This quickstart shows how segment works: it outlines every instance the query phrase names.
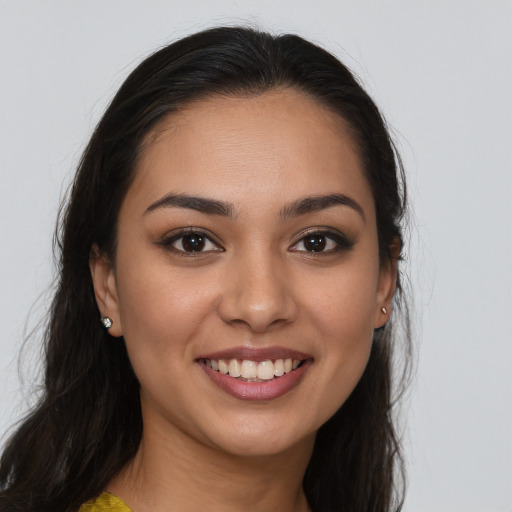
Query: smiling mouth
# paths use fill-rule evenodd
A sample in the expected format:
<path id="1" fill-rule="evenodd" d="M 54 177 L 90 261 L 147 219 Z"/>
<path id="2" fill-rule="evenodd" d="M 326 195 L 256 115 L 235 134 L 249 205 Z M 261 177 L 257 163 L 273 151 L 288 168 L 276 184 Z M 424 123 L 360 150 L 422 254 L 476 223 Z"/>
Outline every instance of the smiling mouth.
<path id="1" fill-rule="evenodd" d="M 276 379 L 292 372 L 301 367 L 305 360 L 287 358 L 283 359 L 268 360 L 260 361 L 232 359 L 227 360 L 223 359 L 208 359 L 202 358 L 203 364 L 214 371 L 244 382 L 267 382 Z"/>

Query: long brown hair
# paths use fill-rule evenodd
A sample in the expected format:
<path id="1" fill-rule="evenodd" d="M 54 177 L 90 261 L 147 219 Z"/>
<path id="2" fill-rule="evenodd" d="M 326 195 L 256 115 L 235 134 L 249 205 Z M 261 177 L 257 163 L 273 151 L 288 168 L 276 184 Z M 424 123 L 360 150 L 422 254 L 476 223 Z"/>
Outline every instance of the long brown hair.
<path id="1" fill-rule="evenodd" d="M 160 120 L 187 102 L 211 95 L 252 95 L 276 88 L 293 88 L 311 96 L 345 119 L 350 125 L 363 158 L 365 172 L 375 201 L 381 263 L 397 256 L 389 248 L 400 237 L 406 202 L 402 168 L 382 116 L 371 99 L 346 67 L 328 52 L 295 35 L 272 35 L 247 28 L 222 27 L 201 32 L 164 47 L 143 61 L 127 78 L 100 121 L 80 161 L 67 205 L 63 208 L 57 230 L 59 258 L 58 286 L 53 300 L 45 336 L 45 375 L 43 396 L 6 445 L 0 464 L 0 510 L 75 511 L 82 503 L 101 492 L 107 484 L 136 453 L 141 438 L 142 426 L 138 384 L 122 341 L 114 344 L 100 324 L 88 264 L 92 244 L 114 260 L 118 211 L 132 180 L 142 142 Z M 336 414 L 318 432 L 314 452 L 302 483 L 313 511 L 382 512 L 400 509 L 404 497 L 400 488 L 401 450 L 393 419 L 393 348 L 396 343 L 396 323 L 401 321 L 407 351 L 409 341 L 408 318 L 399 281 L 393 314 L 387 325 L 375 331 L 370 361 L 354 392 Z"/>

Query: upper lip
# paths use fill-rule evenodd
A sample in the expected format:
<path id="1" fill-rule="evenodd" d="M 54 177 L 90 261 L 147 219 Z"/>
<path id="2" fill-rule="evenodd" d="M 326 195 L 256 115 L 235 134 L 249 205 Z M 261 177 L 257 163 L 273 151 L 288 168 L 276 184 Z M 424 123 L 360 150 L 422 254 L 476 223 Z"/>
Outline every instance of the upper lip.
<path id="1" fill-rule="evenodd" d="M 232 360 L 230 359 L 249 360 L 259 362 L 267 360 L 286 359 L 292 359 L 303 360 L 312 358 L 312 356 L 295 350 L 279 346 L 265 347 L 258 348 L 254 347 L 240 346 L 242 347 L 234 347 L 214 352 L 201 355 L 198 359 L 220 360 Z"/>

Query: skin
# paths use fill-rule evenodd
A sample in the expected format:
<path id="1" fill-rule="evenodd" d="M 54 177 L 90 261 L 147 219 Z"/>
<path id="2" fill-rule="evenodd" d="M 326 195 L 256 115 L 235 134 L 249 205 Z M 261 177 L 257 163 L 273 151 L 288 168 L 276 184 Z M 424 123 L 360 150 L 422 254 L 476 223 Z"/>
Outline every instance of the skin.
<path id="1" fill-rule="evenodd" d="M 308 511 L 301 483 L 312 450 L 316 431 L 347 399 L 364 371 L 371 348 L 373 330 L 388 321 L 396 279 L 396 267 L 391 263 L 381 266 L 379 261 L 374 203 L 355 143 L 344 120 L 301 93 L 288 88 L 249 98 L 211 98 L 193 103 L 167 118 L 150 136 L 120 211 L 117 254 L 113 263 L 96 251 L 90 262 L 99 310 L 113 320 L 112 336 L 124 336 L 132 365 L 140 382 L 144 432 L 138 455 L 108 487 L 138 512 L 177 510 Z M 242 346 L 254 348 L 278 346 L 301 351 L 312 361 L 298 386 L 279 398 L 266 401 L 246 401 L 233 397 L 214 384 L 197 362 L 206 353 Z M 233 216 L 210 214 L 172 205 L 149 208 L 169 193 L 197 196 L 231 203 Z M 342 193 L 362 208 L 339 204 L 283 219 L 283 209 L 300 199 Z M 313 252 L 304 242 L 304 235 L 319 228 L 341 234 L 349 241 L 339 246 L 332 235 L 323 252 Z M 183 228 L 195 228 L 210 237 L 202 252 L 185 252 L 179 235 Z"/>

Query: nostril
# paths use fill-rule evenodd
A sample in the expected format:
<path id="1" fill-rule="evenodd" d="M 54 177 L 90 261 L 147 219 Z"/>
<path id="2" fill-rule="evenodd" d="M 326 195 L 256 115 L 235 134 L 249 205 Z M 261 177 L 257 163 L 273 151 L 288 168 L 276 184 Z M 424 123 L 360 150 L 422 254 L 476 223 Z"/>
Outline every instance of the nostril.
<path id="1" fill-rule="evenodd" d="M 247 328 L 254 332 L 264 332 L 270 329 L 274 329 L 294 321 L 297 313 L 297 307 L 291 298 L 281 297 L 279 300 L 262 302 L 257 303 L 246 298 L 241 297 L 237 299 L 233 297 L 222 300 L 219 309 L 219 315 L 223 321 L 233 326 L 238 327 Z"/>
<path id="2" fill-rule="evenodd" d="M 218 309 L 221 319 L 232 326 L 249 328 L 252 332 L 263 332 L 281 326 L 294 320 L 298 310 L 290 285 L 291 279 L 286 279 L 286 273 L 275 260 L 275 255 L 262 254 L 261 247 L 255 249 L 249 254 L 245 252 L 236 260 L 223 277 Z"/>

